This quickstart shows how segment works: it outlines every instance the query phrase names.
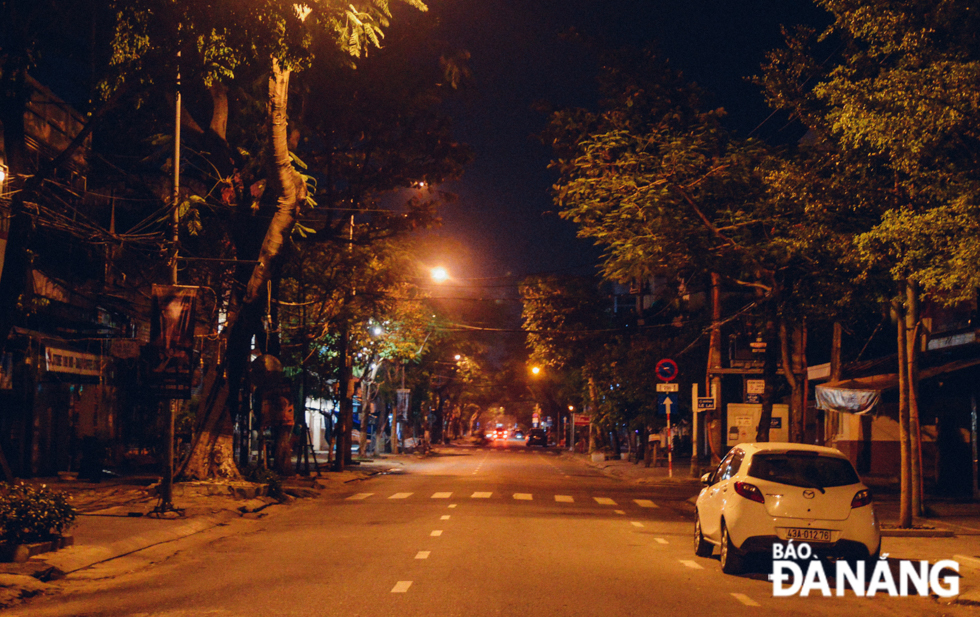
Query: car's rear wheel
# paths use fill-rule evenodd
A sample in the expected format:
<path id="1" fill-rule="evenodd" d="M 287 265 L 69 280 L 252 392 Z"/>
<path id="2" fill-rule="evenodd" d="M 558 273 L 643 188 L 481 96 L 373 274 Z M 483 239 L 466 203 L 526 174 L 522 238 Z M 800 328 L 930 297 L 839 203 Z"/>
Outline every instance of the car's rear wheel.
<path id="1" fill-rule="evenodd" d="M 721 531 L 721 550 L 720 559 L 722 571 L 727 574 L 737 574 L 741 573 L 744 567 L 744 559 L 742 555 L 738 553 L 732 542 L 727 528 L 723 521 Z"/>
<path id="2" fill-rule="evenodd" d="M 710 557 L 713 551 L 713 547 L 703 536 L 698 513 L 696 511 L 695 516 L 694 543 L 694 552 L 696 556 L 703 557 Z"/>

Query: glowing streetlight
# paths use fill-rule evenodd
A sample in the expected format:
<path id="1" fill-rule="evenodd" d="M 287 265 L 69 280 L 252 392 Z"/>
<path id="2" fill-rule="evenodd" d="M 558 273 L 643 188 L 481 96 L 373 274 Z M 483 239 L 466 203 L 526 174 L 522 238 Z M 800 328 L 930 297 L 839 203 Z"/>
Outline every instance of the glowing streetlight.
<path id="1" fill-rule="evenodd" d="M 532 374 L 537 375 L 541 372 L 541 368 L 538 366 L 533 366 L 531 369 Z"/>
<path id="2" fill-rule="evenodd" d="M 449 274 L 446 268 L 440 266 L 431 269 L 430 274 L 432 279 L 437 283 L 443 283 L 449 279 Z"/>

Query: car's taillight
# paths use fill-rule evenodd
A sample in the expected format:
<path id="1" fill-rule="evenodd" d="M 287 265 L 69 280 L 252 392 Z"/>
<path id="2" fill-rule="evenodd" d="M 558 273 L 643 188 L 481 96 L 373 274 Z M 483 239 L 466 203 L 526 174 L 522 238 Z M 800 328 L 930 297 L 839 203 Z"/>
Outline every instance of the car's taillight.
<path id="1" fill-rule="evenodd" d="M 855 494 L 851 503 L 851 508 L 863 507 L 872 503 L 872 492 L 868 489 L 863 489 Z"/>
<path id="2" fill-rule="evenodd" d="M 734 486 L 736 493 L 748 499 L 760 503 L 765 503 L 764 497 L 760 489 L 754 485 L 743 482 L 735 482 Z"/>

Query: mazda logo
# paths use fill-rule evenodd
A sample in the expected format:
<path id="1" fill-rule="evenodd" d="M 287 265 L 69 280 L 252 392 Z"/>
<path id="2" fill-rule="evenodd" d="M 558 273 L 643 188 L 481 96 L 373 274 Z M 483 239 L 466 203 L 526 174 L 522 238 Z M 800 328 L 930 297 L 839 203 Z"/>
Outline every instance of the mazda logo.
<path id="1" fill-rule="evenodd" d="M 803 491 L 803 497 L 807 499 L 813 499 L 815 496 L 815 492 L 812 490 L 807 490 Z"/>

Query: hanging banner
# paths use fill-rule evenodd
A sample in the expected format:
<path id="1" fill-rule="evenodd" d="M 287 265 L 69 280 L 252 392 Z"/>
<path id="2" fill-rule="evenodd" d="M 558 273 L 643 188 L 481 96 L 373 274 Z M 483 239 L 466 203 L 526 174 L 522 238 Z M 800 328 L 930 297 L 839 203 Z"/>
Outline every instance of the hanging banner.
<path id="1" fill-rule="evenodd" d="M 396 406 L 398 417 L 406 420 L 410 403 L 410 396 L 411 390 L 400 388 L 396 390 L 397 397 Z"/>
<path id="2" fill-rule="evenodd" d="M 871 413 L 879 402 L 881 395 L 879 390 L 843 388 L 820 385 L 815 387 L 816 408 L 824 410 L 849 413 L 857 415 L 865 415 Z"/>
<path id="3" fill-rule="evenodd" d="M 162 398 L 181 399 L 190 398 L 192 370 L 193 348 L 197 287 L 153 285 L 152 293 L 151 326 L 147 380 L 151 393 Z"/>
<path id="4" fill-rule="evenodd" d="M 45 367 L 47 371 L 53 372 L 92 376 L 97 377 L 101 375 L 101 357 L 97 355 L 60 349 L 53 347 L 45 346 Z"/>

